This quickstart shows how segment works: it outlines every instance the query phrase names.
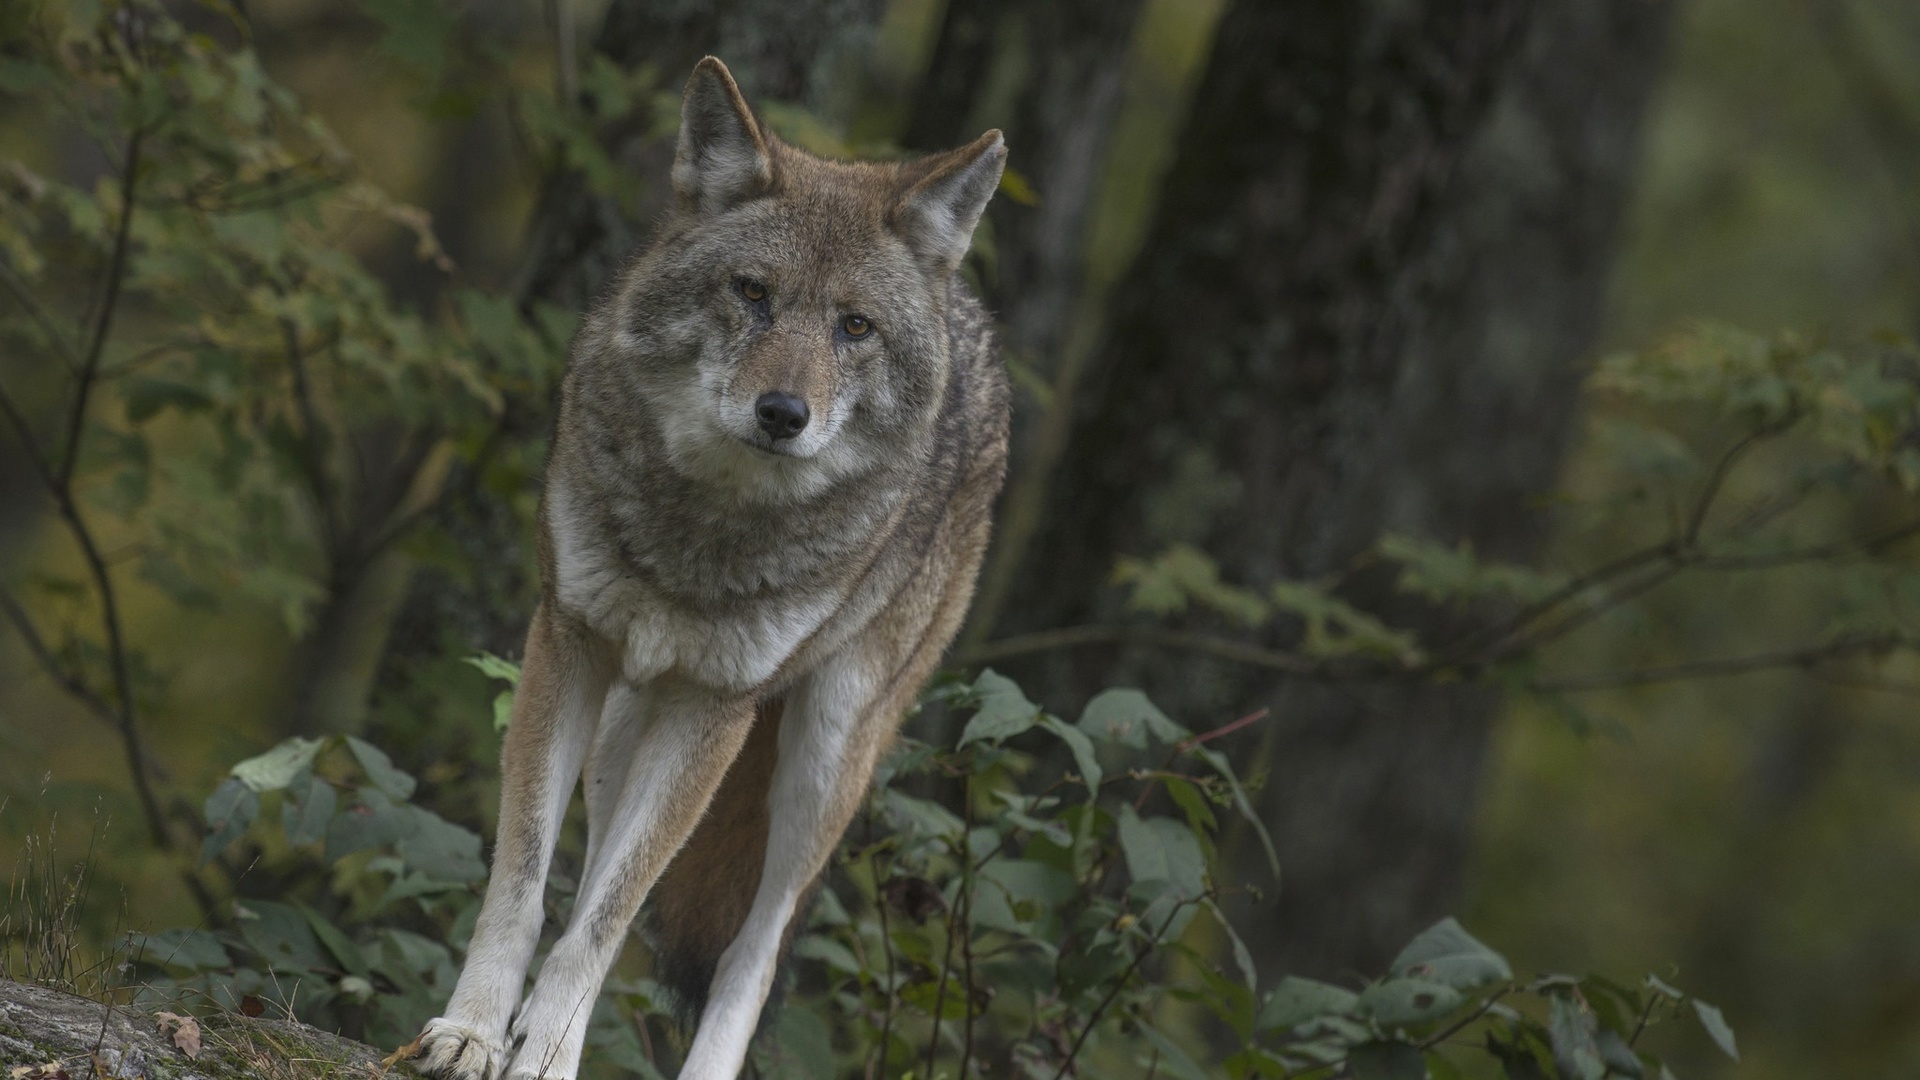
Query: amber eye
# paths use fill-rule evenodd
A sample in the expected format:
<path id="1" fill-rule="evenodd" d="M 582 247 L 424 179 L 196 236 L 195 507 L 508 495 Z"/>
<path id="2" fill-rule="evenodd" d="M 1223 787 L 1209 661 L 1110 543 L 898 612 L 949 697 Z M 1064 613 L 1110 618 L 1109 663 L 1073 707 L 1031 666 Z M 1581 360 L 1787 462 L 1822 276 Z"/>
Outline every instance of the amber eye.
<path id="1" fill-rule="evenodd" d="M 852 338 L 862 338 L 868 335 L 872 329 L 871 321 L 860 315 L 849 315 L 843 319 L 842 328 L 843 332 Z"/>
<path id="2" fill-rule="evenodd" d="M 762 283 L 749 279 L 742 279 L 737 286 L 738 290 L 743 298 L 753 303 L 759 303 L 767 299 L 768 291 Z"/>

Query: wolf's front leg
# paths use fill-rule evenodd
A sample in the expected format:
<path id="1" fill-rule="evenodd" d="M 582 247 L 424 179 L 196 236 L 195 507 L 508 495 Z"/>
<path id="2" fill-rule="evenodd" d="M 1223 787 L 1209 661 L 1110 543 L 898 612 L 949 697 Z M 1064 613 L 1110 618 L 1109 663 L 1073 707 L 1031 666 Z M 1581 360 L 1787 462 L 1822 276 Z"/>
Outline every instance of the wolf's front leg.
<path id="1" fill-rule="evenodd" d="M 586 872 L 571 922 L 546 959 L 526 1005 L 512 1026 L 518 1042 L 506 1075 L 516 1080 L 575 1077 L 590 1016 L 604 976 L 621 951 L 631 923 L 648 891 L 703 816 L 730 763 L 737 757 L 753 719 L 753 702 L 747 699 L 717 699 L 707 692 L 689 686 L 654 683 L 637 695 L 647 715 L 641 723 L 630 769 L 616 809 L 604 820 L 605 833 Z"/>
<path id="2" fill-rule="evenodd" d="M 600 642 L 543 606 L 535 612 L 527 643 L 522 677 L 502 755 L 502 802 L 491 875 L 464 966 L 444 1015 L 429 1022 L 420 1042 L 421 1067 L 428 1075 L 450 1080 L 494 1080 L 506 1066 L 508 1025 L 537 942 L 543 915 L 542 901 L 548 865 L 564 815 L 603 704 L 613 665 Z"/>
<path id="3" fill-rule="evenodd" d="M 784 938 L 802 895 L 824 866 L 860 802 L 877 757 L 888 742 L 918 687 L 918 680 L 890 679 L 886 654 L 855 645 L 802 679 L 787 696 L 778 736 L 778 759 L 768 794 L 769 832 L 760 882 L 744 926 L 719 960 L 699 1027 L 678 1080 L 734 1080 L 740 1072 L 774 976 Z"/>

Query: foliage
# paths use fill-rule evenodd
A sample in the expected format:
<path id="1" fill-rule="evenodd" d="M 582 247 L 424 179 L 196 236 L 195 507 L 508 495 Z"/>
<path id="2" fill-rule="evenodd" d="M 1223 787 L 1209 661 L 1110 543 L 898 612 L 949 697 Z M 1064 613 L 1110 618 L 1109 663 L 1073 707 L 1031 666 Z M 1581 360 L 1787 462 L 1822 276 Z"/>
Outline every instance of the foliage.
<path id="1" fill-rule="evenodd" d="M 193 30 L 153 2 L 129 0 L 82 8 L 53 7 L 8 23 L 0 80 L 11 123 L 71 134 L 100 165 L 86 182 L 45 174 L 14 158 L 0 165 L 0 283 L 16 311 L 0 324 L 0 414 L 18 456 L 67 535 L 0 586 L 0 611 L 55 683 L 119 732 L 154 842 L 184 853 L 201 824 L 190 803 L 158 782 L 163 754 L 146 742 L 145 715 L 167 708 L 172 675 L 128 629 L 128 596 L 157 593 L 180 614 L 260 608 L 275 612 L 288 638 L 308 643 L 286 672 L 299 713 L 267 720 L 278 731 L 335 728 L 340 718 L 314 714 L 342 625 L 398 552 L 429 556 L 446 545 L 421 529 L 452 467 L 501 473 L 490 482 L 523 491 L 540 448 L 501 446 L 493 436 L 508 398 L 544 396 L 557 377 L 574 315 L 463 283 L 420 210 L 394 201 L 365 180 L 330 132 L 262 71 L 244 17 L 221 3 L 192 11 Z M 437 299 L 427 311 L 403 306 L 364 256 L 369 240 L 399 233 L 439 281 Z M 630 97 L 598 77 L 588 101 L 627 107 Z M 559 115 L 549 108 L 545 137 L 563 142 Z M 183 875 L 204 904 L 210 894 L 204 876 Z"/>
<path id="2" fill-rule="evenodd" d="M 1507 961 L 1448 918 L 1412 940 L 1378 980 L 1349 988 L 1291 976 L 1263 982 L 1217 901 L 1242 886 L 1223 880 L 1215 842 L 1226 817 L 1260 827 L 1234 770 L 1206 744 L 1221 732 L 1191 733 L 1137 691 L 1115 688 L 1093 699 L 1072 724 L 1030 701 L 1017 685 L 989 669 L 972 682 L 940 681 L 927 702 L 972 713 L 951 750 L 906 740 L 890 754 L 796 946 L 796 983 L 755 1054 L 764 1076 L 800 1079 L 877 1070 L 881 1075 L 1138 1076 L 1293 1076 L 1346 1069 L 1360 1079 L 1460 1075 L 1459 1057 L 1489 1055 L 1515 1080 L 1661 1076 L 1662 1061 L 1638 1045 L 1651 1024 L 1691 1014 L 1730 1056 L 1734 1038 L 1717 1010 L 1649 975 L 1641 986 L 1558 974 L 1516 981 Z M 136 943 L 147 995 L 168 1002 L 190 991 L 232 1008 L 261 1001 L 323 1027 L 347 1024 L 382 1046 L 405 1043 L 447 997 L 478 908 L 479 837 L 408 801 L 416 782 L 368 742 L 347 738 L 290 740 L 238 764 L 206 803 L 208 857 L 244 843 L 283 877 L 309 883 L 281 901 L 238 900 L 231 927 L 153 933 Z M 596 1009 L 588 1060 L 654 1077 L 671 1071 L 648 1027 L 670 1032 L 671 1003 L 649 978 L 615 977 Z M 960 812 L 913 789 L 957 781 Z M 555 875 L 553 916 L 563 921 L 573 882 Z M 1058 744 L 1075 767 L 1049 776 L 1042 762 Z M 1224 937 L 1232 968 L 1219 968 L 1214 938 Z M 503 679 L 518 672 L 492 659 Z"/>
<path id="3" fill-rule="evenodd" d="M 1337 580 L 1275 582 L 1265 594 L 1227 582 L 1203 551 L 1180 545 L 1150 559 L 1125 559 L 1116 570 L 1134 610 L 1161 616 L 1197 608 L 1225 627 L 1262 628 L 1290 645 L 1266 652 L 1225 638 L 1149 639 L 1323 678 L 1479 679 L 1545 699 L 1567 718 L 1580 720 L 1567 695 L 1609 688 L 1777 669 L 1799 669 L 1836 682 L 1871 682 L 1920 647 L 1920 580 L 1901 548 L 1920 531 L 1920 352 L 1903 339 L 1843 350 L 1787 333 L 1767 337 L 1707 323 L 1677 333 L 1649 349 L 1610 356 L 1593 374 L 1590 388 L 1609 408 L 1594 428 L 1603 463 L 1582 501 L 1559 509 L 1571 534 L 1599 534 L 1605 561 L 1578 571 L 1553 574 L 1480 559 L 1470 550 L 1389 532 Z M 1795 640 L 1765 644 L 1743 655 L 1697 658 L 1645 668 L 1575 674 L 1552 671 L 1550 649 L 1604 619 L 1619 621 L 1673 588 L 1705 576 L 1736 576 L 1765 589 L 1794 575 L 1817 575 L 1829 600 Z M 1392 594 L 1380 609 L 1400 611 L 1405 626 L 1348 598 L 1376 566 L 1394 567 Z M 1435 609 L 1469 618 L 1435 619 Z"/>

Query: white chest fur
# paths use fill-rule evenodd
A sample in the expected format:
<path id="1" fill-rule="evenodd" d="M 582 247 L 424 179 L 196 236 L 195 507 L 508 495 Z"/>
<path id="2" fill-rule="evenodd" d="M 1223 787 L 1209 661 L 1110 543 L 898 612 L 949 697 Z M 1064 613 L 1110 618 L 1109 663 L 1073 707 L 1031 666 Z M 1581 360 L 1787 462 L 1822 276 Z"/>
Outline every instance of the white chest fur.
<path id="1" fill-rule="evenodd" d="M 561 608 L 622 647 L 622 674 L 627 680 L 643 683 L 671 671 L 715 689 L 743 693 L 766 684 L 809 638 L 819 631 L 840 606 L 841 597 L 798 589 L 762 604 L 732 605 L 729 610 L 700 610 L 662 595 L 623 560 L 617 538 L 598 535 L 603 526 L 576 512 L 571 494 L 562 483 L 549 488 L 547 515 L 555 567 L 555 594 Z"/>

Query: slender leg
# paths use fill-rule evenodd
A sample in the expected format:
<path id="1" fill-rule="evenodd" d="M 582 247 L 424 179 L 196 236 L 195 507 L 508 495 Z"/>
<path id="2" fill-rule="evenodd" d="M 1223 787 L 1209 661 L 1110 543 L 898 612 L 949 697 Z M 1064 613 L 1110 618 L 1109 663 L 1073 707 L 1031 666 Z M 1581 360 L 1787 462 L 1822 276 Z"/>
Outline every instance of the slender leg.
<path id="1" fill-rule="evenodd" d="M 583 779 L 587 812 L 587 846 L 577 895 L 585 895 L 589 882 L 602 862 L 606 836 L 626 783 L 644 724 L 645 690 L 623 679 L 615 682 L 610 692 L 584 768 Z"/>
<path id="2" fill-rule="evenodd" d="M 739 934 L 721 957 L 703 1016 L 679 1080 L 733 1080 L 739 1073 L 773 979 L 784 936 L 803 892 L 820 872 L 859 803 L 877 755 L 888 741 L 912 688 L 904 695 L 883 690 L 884 673 L 865 670 L 861 663 L 885 663 L 882 658 L 866 653 L 832 658 L 789 692 L 779 734 L 779 756 L 769 793 L 770 825 L 765 862 L 753 905 Z"/>
<path id="3" fill-rule="evenodd" d="M 493 1080 L 505 1066 L 507 1028 L 538 939 L 547 869 L 563 816 L 604 701 L 612 667 L 602 647 L 542 608 L 535 613 L 527 644 L 522 680 L 504 748 L 502 806 L 490 879 L 464 967 L 444 1015 L 429 1022 L 420 1042 L 423 1071 L 446 1080 Z"/>
<path id="4" fill-rule="evenodd" d="M 554 946 L 512 1031 L 520 1041 L 507 1072 L 510 1078 L 575 1077 L 591 1011 L 603 979 L 624 944 L 630 924 L 648 890 L 699 821 L 752 723 L 752 703 L 748 700 L 717 701 L 702 691 L 653 685 L 643 692 L 648 699 L 626 784 L 583 885 L 569 927 Z"/>

